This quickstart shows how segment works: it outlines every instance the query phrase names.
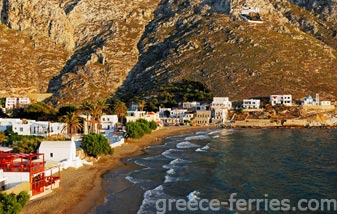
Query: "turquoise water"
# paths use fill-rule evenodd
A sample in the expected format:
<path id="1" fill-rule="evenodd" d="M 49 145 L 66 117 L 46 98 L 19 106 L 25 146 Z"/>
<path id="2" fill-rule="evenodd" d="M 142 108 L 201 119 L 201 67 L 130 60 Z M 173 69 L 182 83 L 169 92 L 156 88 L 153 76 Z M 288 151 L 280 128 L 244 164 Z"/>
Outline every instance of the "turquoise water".
<path id="1" fill-rule="evenodd" d="M 186 201 L 208 199 L 215 199 L 226 202 L 232 193 L 237 193 L 236 199 L 289 199 L 291 206 L 297 205 L 299 199 L 337 199 L 337 133 L 335 129 L 247 129 L 245 130 L 210 130 L 167 138 L 163 145 L 148 147 L 144 156 L 128 159 L 128 163 L 135 163 L 137 167 L 125 170 L 108 172 L 104 177 L 104 186 L 108 194 L 104 204 L 96 208 L 96 213 L 137 213 L 141 214 L 154 213 L 159 210 L 155 206 L 157 199 L 182 199 Z M 337 212 L 317 211 L 313 212 L 307 211 L 303 212 L 297 211 L 241 211 L 237 210 L 229 211 L 229 206 L 221 206 L 221 210 L 195 211 L 179 211 L 175 209 L 166 213 L 337 213 Z"/>

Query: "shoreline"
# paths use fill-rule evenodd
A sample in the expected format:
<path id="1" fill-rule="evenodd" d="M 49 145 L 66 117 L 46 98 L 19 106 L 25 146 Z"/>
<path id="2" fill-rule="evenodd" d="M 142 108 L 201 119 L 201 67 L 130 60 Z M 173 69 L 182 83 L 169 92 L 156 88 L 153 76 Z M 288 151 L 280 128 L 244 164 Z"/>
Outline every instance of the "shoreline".
<path id="1" fill-rule="evenodd" d="M 104 203 L 104 197 L 106 196 L 102 184 L 104 174 L 112 170 L 125 169 L 132 167 L 125 163 L 126 158 L 137 156 L 144 154 L 144 148 L 148 146 L 157 145 L 162 143 L 164 138 L 171 136 L 189 133 L 202 130 L 215 129 L 212 127 L 200 127 L 164 127 L 149 134 L 144 136 L 140 139 L 128 139 L 128 141 L 121 146 L 114 149 L 114 154 L 111 156 L 105 156 L 101 158 L 91 166 L 87 165 L 77 169 L 70 168 L 62 171 L 61 174 L 61 179 L 60 188 L 56 189 L 51 193 L 47 195 L 29 202 L 24 208 L 22 212 L 24 214 L 36 213 L 37 214 L 60 214 L 71 213 L 84 214 L 94 210 L 96 206 Z"/>

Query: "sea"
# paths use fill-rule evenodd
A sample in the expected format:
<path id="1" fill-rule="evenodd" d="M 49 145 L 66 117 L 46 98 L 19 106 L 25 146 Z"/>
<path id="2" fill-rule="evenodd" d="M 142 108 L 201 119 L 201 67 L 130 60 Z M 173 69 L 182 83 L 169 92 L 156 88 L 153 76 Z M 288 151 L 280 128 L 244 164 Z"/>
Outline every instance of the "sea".
<path id="1" fill-rule="evenodd" d="M 125 168 L 108 171 L 103 178 L 104 190 L 106 194 L 103 204 L 97 206 L 93 213 L 134 214 L 179 213 L 299 213 L 337 213 L 337 209 L 333 204 L 337 199 L 337 129 L 239 129 L 235 130 L 225 129 L 216 130 L 212 129 L 164 138 L 162 145 L 146 147 L 144 155 L 127 159 Z M 330 209 L 325 199 L 329 199 Z M 233 201 L 230 205 L 229 199 Z"/>

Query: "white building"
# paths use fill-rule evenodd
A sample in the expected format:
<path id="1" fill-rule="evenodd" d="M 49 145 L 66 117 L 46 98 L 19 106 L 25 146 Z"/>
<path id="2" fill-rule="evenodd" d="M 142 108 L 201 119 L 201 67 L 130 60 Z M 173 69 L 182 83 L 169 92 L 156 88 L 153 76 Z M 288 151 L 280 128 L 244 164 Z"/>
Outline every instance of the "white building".
<path id="1" fill-rule="evenodd" d="M 310 95 L 306 96 L 301 103 L 301 105 L 319 105 L 319 98 L 318 94 L 316 94 L 316 98 L 314 98 Z"/>
<path id="2" fill-rule="evenodd" d="M 130 111 L 138 111 L 139 107 L 139 105 L 137 104 L 132 104 L 130 107 Z"/>
<path id="3" fill-rule="evenodd" d="M 315 106 L 315 105 L 317 106 L 321 105 L 319 106 L 331 106 L 331 101 L 320 101 L 320 98 L 318 93 L 317 93 L 315 98 L 314 98 L 310 95 L 309 95 L 303 99 L 303 102 L 302 100 L 301 105 L 306 106 Z"/>
<path id="4" fill-rule="evenodd" d="M 187 112 L 187 109 L 174 109 L 170 111 L 170 117 L 173 118 L 183 118 Z"/>
<path id="5" fill-rule="evenodd" d="M 133 122 L 138 120 L 139 119 L 145 118 L 144 117 L 146 113 L 145 111 L 141 111 L 135 110 L 137 111 L 127 111 L 126 122 Z"/>
<path id="6" fill-rule="evenodd" d="M 292 106 L 292 95 L 271 95 L 270 98 L 271 105 L 274 106 L 278 104 L 288 106 Z"/>
<path id="7" fill-rule="evenodd" d="M 322 106 L 331 106 L 331 104 L 332 106 L 331 101 L 321 101 L 320 104 Z"/>
<path id="8" fill-rule="evenodd" d="M 72 139 L 71 141 L 42 141 L 38 150 L 38 152 L 44 154 L 44 157 L 46 161 L 57 162 L 61 164 L 61 168 L 64 169 L 71 167 L 77 168 L 82 166 L 82 163 L 80 159 L 76 155 L 76 147 L 75 143 Z"/>
<path id="9" fill-rule="evenodd" d="M 30 104 L 31 104 L 30 98 L 25 97 L 19 98 L 7 97 L 9 98 L 6 98 L 5 108 L 7 109 L 11 109 L 18 108 L 26 107 Z"/>
<path id="10" fill-rule="evenodd" d="M 116 115 L 102 115 L 101 118 L 100 123 L 101 121 L 101 130 L 110 130 L 114 129 L 117 125 L 118 121 L 118 116 Z"/>
<path id="11" fill-rule="evenodd" d="M 166 117 L 165 114 L 165 112 L 169 112 L 169 115 L 172 109 L 170 108 L 165 108 L 159 107 L 159 111 L 158 111 L 160 118 L 162 118 Z"/>
<path id="12" fill-rule="evenodd" d="M 260 100 L 258 99 L 244 99 L 243 102 L 243 108 L 248 109 L 259 109 L 260 107 Z"/>
<path id="13" fill-rule="evenodd" d="M 41 136 L 45 137 L 48 136 L 64 134 L 67 132 L 65 123 L 54 123 L 46 121 L 24 120 L 14 118 L 6 119 L 0 118 L 0 131 L 4 131 L 9 127 L 11 127 L 13 131 L 14 132 L 20 135 L 26 135 Z"/>
<path id="14" fill-rule="evenodd" d="M 227 97 L 214 97 L 211 106 L 213 109 L 217 108 L 221 108 L 230 109 L 232 108 L 232 102 L 228 100 L 230 99 Z"/>
<path id="15" fill-rule="evenodd" d="M 200 102 L 192 101 L 194 102 L 183 102 L 183 109 L 196 109 L 194 110 L 200 109 Z"/>
<path id="16" fill-rule="evenodd" d="M 260 8 L 256 8 L 245 6 L 244 6 L 241 11 L 241 14 L 248 15 L 251 13 L 260 13 Z"/>
<path id="17" fill-rule="evenodd" d="M 227 120 L 228 114 L 228 109 L 223 109 L 215 108 L 213 114 L 212 123 L 223 123 Z"/>
<path id="18" fill-rule="evenodd" d="M 0 131 L 5 131 L 8 127 L 12 127 L 14 123 L 22 123 L 20 119 L 16 118 L 18 119 L 12 118 L 0 118 Z"/>
<path id="19" fill-rule="evenodd" d="M 153 121 L 157 122 L 158 124 L 160 121 L 160 114 L 158 113 L 153 112 L 137 111 L 127 111 L 126 121 L 128 122 L 132 122 L 136 121 L 140 119 L 144 119 L 150 122 Z"/>

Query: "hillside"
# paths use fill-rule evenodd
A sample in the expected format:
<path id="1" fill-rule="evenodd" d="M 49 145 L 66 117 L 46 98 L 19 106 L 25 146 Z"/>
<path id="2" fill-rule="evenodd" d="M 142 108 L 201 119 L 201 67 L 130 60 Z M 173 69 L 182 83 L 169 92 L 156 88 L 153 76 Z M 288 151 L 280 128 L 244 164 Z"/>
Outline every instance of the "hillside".
<path id="1" fill-rule="evenodd" d="M 226 95 L 233 99 L 241 99 L 245 97 L 258 97 L 281 93 L 292 93 L 297 99 L 307 94 L 319 92 L 326 98 L 334 98 L 337 94 L 337 59 L 336 14 L 315 13 L 292 3 L 271 0 L 269 1 L 251 1 L 251 6 L 260 7 L 263 24 L 253 24 L 244 22 L 238 17 L 237 8 L 242 8 L 243 3 L 249 1 L 232 1 L 228 8 L 222 11 L 218 10 L 218 5 L 211 3 L 204 5 L 195 1 L 177 1 L 170 3 L 163 1 L 155 13 L 156 17 L 149 25 L 139 44 L 141 55 L 139 61 L 130 73 L 124 85 L 127 90 L 121 89 L 121 93 L 152 95 L 157 93 L 159 86 L 168 82 L 180 81 L 185 78 L 203 82 L 217 96 Z"/>
<path id="2" fill-rule="evenodd" d="M 307 94 L 319 92 L 323 98 L 337 98 L 337 5 L 336 1 L 300 0 L 279 1 L 275 0 L 175 0 L 118 1 L 114 0 L 91 1 L 87 0 L 60 0 L 42 1 L 6 0 L 0 2 L 1 18 L 0 37 L 0 88 L 1 96 L 14 96 L 49 92 L 54 94 L 50 101 L 56 105 L 79 103 L 87 99 L 97 99 L 109 97 L 118 90 L 118 96 L 127 97 L 157 95 L 161 85 L 188 79 L 202 82 L 217 96 L 228 96 L 232 99 L 241 99 L 245 97 L 267 96 L 272 93 L 292 93 L 297 99 Z M 251 7 L 259 7 L 264 24 L 253 24 L 242 21 L 239 14 L 245 4 Z"/>

